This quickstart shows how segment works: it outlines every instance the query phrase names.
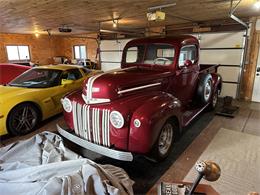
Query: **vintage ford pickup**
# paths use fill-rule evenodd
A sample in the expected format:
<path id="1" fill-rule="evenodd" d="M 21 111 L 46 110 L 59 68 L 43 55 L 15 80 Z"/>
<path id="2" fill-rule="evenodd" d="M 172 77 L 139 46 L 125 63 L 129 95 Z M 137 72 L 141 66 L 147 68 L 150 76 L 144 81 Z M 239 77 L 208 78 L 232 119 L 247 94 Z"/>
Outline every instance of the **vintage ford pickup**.
<path id="1" fill-rule="evenodd" d="M 184 127 L 188 125 L 195 117 L 207 107 L 214 108 L 216 104 L 222 85 L 221 77 L 217 73 L 217 66 L 211 65 L 199 65 L 199 42 L 194 36 L 184 35 L 183 36 L 155 38 L 144 38 L 133 40 L 127 43 L 123 51 L 121 69 L 108 72 L 88 78 L 84 83 L 82 90 L 71 93 L 62 99 L 65 120 L 69 129 L 65 129 L 57 126 L 60 134 L 69 140 L 85 148 L 95 152 L 118 160 L 133 161 L 133 154 L 141 154 L 149 157 L 157 161 L 162 160 L 167 157 L 172 148 L 174 142 L 178 137 Z"/>

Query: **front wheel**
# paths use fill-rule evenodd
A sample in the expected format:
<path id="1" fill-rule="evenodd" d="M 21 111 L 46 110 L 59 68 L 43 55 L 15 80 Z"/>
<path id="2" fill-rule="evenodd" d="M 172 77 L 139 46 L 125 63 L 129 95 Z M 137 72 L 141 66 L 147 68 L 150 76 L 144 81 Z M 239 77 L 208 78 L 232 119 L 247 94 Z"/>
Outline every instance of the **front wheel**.
<path id="1" fill-rule="evenodd" d="M 24 103 L 16 106 L 11 110 L 8 116 L 7 123 L 8 130 L 9 130 L 11 134 L 16 135 L 23 135 L 28 133 L 34 130 L 40 120 L 40 115 L 38 109 L 33 105 L 29 103 Z"/>
<path id="2" fill-rule="evenodd" d="M 153 159 L 158 162 L 164 160 L 169 154 L 173 146 L 173 144 L 176 139 L 178 134 L 177 129 L 178 129 L 177 125 L 173 122 L 171 121 L 167 121 L 163 126 L 160 133 L 156 143 L 155 143 L 154 147 L 152 151 L 152 159 Z"/>

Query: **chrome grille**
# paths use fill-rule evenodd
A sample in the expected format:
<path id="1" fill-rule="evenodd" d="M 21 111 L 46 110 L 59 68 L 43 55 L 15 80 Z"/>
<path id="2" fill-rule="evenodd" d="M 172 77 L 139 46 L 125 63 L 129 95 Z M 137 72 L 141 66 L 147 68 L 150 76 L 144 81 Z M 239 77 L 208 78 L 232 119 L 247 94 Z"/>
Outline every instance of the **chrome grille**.
<path id="1" fill-rule="evenodd" d="M 73 101 L 72 103 L 73 109 L 72 108 L 73 116 L 73 123 L 75 132 L 78 136 L 96 144 L 97 144 L 101 145 L 110 147 L 110 140 L 109 131 L 110 133 L 109 117 L 110 111 L 107 109 L 90 108 L 90 106 L 88 105 L 82 105 Z"/>

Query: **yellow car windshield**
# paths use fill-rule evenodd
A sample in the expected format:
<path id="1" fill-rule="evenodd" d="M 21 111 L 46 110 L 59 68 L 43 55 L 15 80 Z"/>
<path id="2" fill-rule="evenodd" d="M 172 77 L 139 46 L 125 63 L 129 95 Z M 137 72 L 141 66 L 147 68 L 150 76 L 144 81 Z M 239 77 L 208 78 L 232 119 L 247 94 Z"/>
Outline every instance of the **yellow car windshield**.
<path id="1" fill-rule="evenodd" d="M 22 87 L 31 88 L 46 88 L 55 86 L 60 85 L 61 81 L 61 75 L 62 71 L 61 70 L 47 69 L 42 69 L 36 68 L 38 69 L 31 69 L 27 71 L 21 75 L 17 77 L 8 84 L 10 86 Z"/>

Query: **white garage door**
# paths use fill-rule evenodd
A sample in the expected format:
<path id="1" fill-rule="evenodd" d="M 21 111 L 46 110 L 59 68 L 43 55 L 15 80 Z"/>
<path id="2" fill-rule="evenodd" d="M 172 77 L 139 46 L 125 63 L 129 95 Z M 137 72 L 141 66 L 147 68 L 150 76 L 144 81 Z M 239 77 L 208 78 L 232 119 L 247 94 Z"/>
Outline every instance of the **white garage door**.
<path id="1" fill-rule="evenodd" d="M 220 73 L 223 79 L 223 86 L 221 96 L 230 96 L 234 97 L 234 98 L 238 96 L 239 85 L 240 81 L 240 77 L 242 69 L 242 58 L 244 50 L 244 31 L 239 32 L 217 33 L 205 33 L 200 35 L 200 48 L 201 46 L 200 55 L 200 64 L 220 64 L 220 67 L 218 69 L 218 73 Z"/>
<path id="2" fill-rule="evenodd" d="M 223 78 L 223 86 L 221 96 L 228 96 L 237 97 L 239 86 L 241 70 L 241 62 L 244 49 L 244 31 L 239 32 L 217 33 L 206 33 L 200 34 L 200 45 L 201 49 L 200 54 L 200 64 L 220 64 L 218 71 Z M 122 51 L 127 42 L 132 39 L 124 39 L 122 40 L 107 40 L 101 41 L 101 46 L 100 50 L 101 56 L 101 67 L 103 71 L 107 71 L 113 69 L 120 68 L 121 61 L 122 55 Z M 197 37 L 197 34 L 193 35 Z"/>
<path id="3" fill-rule="evenodd" d="M 122 53 L 123 49 L 127 42 L 128 42 L 132 39 L 124 39 L 120 40 L 107 40 L 101 41 L 100 49 L 101 65 L 101 69 L 104 71 L 112 70 L 113 69 L 120 68 L 121 63 Z"/>

